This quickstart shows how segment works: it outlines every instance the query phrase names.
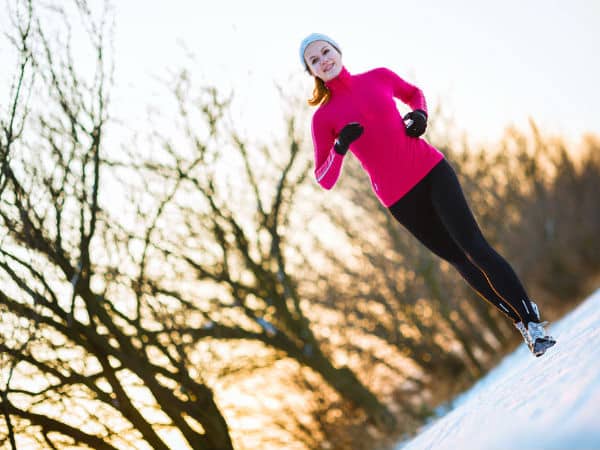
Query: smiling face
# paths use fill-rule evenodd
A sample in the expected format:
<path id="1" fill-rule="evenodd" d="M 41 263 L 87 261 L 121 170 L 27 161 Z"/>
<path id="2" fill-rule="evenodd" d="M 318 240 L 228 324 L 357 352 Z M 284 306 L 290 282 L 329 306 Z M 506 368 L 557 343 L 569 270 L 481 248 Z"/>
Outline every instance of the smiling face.
<path id="1" fill-rule="evenodd" d="M 336 77 L 340 72 L 342 68 L 341 54 L 329 43 L 325 41 L 315 41 L 308 45 L 304 53 L 304 57 L 311 74 L 321 79 L 326 82 Z"/>

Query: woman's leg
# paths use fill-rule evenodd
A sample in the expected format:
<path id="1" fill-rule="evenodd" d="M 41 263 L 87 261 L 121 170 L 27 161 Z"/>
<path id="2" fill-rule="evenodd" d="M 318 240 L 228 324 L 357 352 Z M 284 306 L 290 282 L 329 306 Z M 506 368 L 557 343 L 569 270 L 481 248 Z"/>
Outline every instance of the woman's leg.
<path id="1" fill-rule="evenodd" d="M 525 324 L 529 322 L 540 322 L 537 312 L 515 272 L 505 259 L 498 254 L 486 241 L 468 205 L 455 173 L 447 161 L 443 160 L 434 170 L 438 169 L 431 178 L 431 198 L 433 206 L 445 228 L 456 243 L 463 251 L 467 257 L 482 273 L 493 291 L 514 309 Z"/>
<path id="2" fill-rule="evenodd" d="M 481 270 L 473 264 L 449 234 L 433 206 L 431 199 L 431 178 L 435 176 L 435 172 L 430 174 L 399 201 L 389 208 L 393 216 L 426 247 L 435 254 L 453 265 L 473 289 L 483 298 L 492 304 L 516 323 L 521 320 L 516 310 L 507 302 L 500 298 L 490 285 L 487 279 Z"/>

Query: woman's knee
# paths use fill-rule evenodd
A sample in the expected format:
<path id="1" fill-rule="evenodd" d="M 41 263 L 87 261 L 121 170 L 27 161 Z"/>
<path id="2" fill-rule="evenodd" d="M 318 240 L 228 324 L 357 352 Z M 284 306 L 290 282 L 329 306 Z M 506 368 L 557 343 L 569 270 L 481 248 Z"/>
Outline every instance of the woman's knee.
<path id="1" fill-rule="evenodd" d="M 463 248 L 465 253 L 471 261 L 481 268 L 486 267 L 489 263 L 493 263 L 498 257 L 497 253 L 487 241 L 480 233 L 477 233 L 467 239 Z"/>

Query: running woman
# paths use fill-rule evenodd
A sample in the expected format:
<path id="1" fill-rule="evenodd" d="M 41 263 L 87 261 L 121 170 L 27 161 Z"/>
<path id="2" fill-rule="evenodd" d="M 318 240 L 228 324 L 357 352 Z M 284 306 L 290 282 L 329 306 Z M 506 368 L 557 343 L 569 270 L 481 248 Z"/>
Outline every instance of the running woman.
<path id="1" fill-rule="evenodd" d="M 453 265 L 473 289 L 511 319 L 533 354 L 539 357 L 556 342 L 547 334 L 541 321 L 537 305 L 530 299 L 516 274 L 508 262 L 493 249 L 484 237 L 468 205 L 454 170 L 441 152 L 421 138 L 426 129 L 428 116 L 426 102 L 422 91 L 386 68 L 379 68 L 360 74 L 351 75 L 343 65 L 340 47 L 334 40 L 324 34 L 314 33 L 305 38 L 300 44 L 300 57 L 303 67 L 314 77 L 315 87 L 309 104 L 318 107 L 312 118 L 312 129 L 316 179 L 323 188 L 331 189 L 339 178 L 344 158 L 349 149 L 357 157 L 370 177 L 373 190 L 381 202 L 402 225 L 425 246 L 435 254 Z M 412 109 L 403 119 L 393 99 L 398 98 Z"/>

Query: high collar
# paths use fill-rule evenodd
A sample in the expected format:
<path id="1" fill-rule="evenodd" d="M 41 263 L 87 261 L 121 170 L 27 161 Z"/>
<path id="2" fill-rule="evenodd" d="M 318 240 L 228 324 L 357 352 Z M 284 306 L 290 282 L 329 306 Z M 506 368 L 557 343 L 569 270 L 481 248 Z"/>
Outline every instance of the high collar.
<path id="1" fill-rule="evenodd" d="M 345 87 L 349 87 L 351 79 L 351 75 L 345 67 L 343 66 L 339 74 L 334 78 L 324 83 L 331 92 L 339 89 Z"/>

